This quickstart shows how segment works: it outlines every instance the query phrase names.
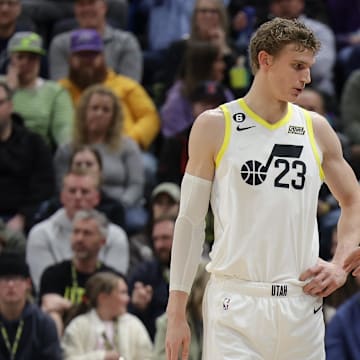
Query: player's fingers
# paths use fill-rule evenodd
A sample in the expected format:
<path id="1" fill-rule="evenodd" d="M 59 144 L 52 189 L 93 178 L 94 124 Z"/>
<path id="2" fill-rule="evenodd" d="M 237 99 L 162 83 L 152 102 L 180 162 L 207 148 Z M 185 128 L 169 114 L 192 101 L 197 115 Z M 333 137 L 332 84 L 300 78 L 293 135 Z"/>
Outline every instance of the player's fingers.
<path id="1" fill-rule="evenodd" d="M 309 279 L 314 277 L 315 276 L 321 271 L 322 267 L 318 265 L 317 265 L 308 269 L 301 274 L 299 279 L 301 280 L 299 281 L 305 281 Z"/>
<path id="2" fill-rule="evenodd" d="M 185 340 L 183 344 L 182 351 L 182 355 L 181 360 L 188 360 L 189 356 L 189 341 L 187 340 Z"/>
<path id="3" fill-rule="evenodd" d="M 360 266 L 360 248 L 358 248 L 355 250 L 345 259 L 343 268 L 344 268 L 345 271 L 349 272 Z"/>

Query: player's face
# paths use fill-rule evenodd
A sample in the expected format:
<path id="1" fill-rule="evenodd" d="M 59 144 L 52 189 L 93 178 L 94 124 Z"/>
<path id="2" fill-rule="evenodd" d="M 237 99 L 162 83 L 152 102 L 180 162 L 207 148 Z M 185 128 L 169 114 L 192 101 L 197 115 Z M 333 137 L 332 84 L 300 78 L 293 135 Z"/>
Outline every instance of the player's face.
<path id="1" fill-rule="evenodd" d="M 297 49 L 296 45 L 290 44 L 284 47 L 278 55 L 269 57 L 270 66 L 268 68 L 268 76 L 269 84 L 275 97 L 279 100 L 284 101 L 294 102 L 302 92 L 306 84 L 311 83 L 310 69 L 315 61 L 315 56 L 313 52 L 307 49 L 301 50 Z"/>
<path id="2" fill-rule="evenodd" d="M 74 7 L 75 15 L 81 28 L 97 28 L 105 23 L 105 19 L 107 8 L 104 0 L 79 0 L 75 2 L 75 9 Z"/>

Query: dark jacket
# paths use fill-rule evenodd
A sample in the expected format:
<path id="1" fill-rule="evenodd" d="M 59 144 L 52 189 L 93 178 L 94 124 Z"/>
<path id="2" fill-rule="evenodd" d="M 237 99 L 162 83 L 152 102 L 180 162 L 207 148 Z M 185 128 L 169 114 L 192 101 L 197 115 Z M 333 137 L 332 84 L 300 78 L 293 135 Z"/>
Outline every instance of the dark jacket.
<path id="1" fill-rule="evenodd" d="M 15 358 L 14 360 L 62 360 L 62 355 L 60 345 L 55 324 L 51 318 L 40 310 L 40 308 L 33 304 L 27 303 L 24 309 L 21 317 L 24 322 L 24 324 Z M 0 314 L 0 320 L 5 328 L 11 344 L 13 344 L 20 320 L 12 321 L 6 321 Z M 3 336 L 0 336 L 0 360 L 10 359 L 10 356 L 5 344 Z"/>
<path id="2" fill-rule="evenodd" d="M 130 304 L 129 305 L 129 312 L 139 317 L 147 329 L 152 340 L 154 340 L 156 326 L 155 322 L 157 317 L 165 312 L 169 294 L 169 284 L 168 280 L 167 269 L 159 263 L 157 259 L 147 261 L 137 266 L 129 277 L 129 287 L 130 295 L 134 287 L 135 282 L 139 281 L 146 285 L 150 285 L 153 289 L 153 296 L 151 301 L 145 311 L 140 311 Z"/>
<path id="3" fill-rule="evenodd" d="M 41 202 L 51 197 L 55 192 L 54 174 L 51 151 L 39 135 L 27 129 L 23 124 L 22 118 L 16 114 L 12 114 L 12 131 L 10 137 L 4 141 L 0 141 L 0 217 L 10 217 L 18 213 L 24 215 L 28 225 L 34 213 L 39 206 Z"/>

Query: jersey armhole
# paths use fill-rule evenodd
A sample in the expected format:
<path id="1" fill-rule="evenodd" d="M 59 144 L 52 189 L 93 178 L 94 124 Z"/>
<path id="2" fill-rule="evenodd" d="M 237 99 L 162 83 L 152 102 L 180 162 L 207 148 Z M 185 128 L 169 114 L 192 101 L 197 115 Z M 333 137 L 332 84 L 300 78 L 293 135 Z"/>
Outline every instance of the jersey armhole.
<path id="1" fill-rule="evenodd" d="M 317 144 L 315 138 L 313 129 L 312 120 L 311 116 L 309 112 L 303 109 L 304 113 L 306 122 L 307 130 L 308 128 L 309 139 L 311 146 L 316 162 L 318 166 L 320 178 L 323 182 L 325 177 L 321 163 L 321 160 Z"/>
<path id="2" fill-rule="evenodd" d="M 218 153 L 216 157 L 215 164 L 216 168 L 218 168 L 222 159 L 223 156 L 229 144 L 230 138 L 231 117 L 228 109 L 225 104 L 224 104 L 220 106 L 220 108 L 223 112 L 224 116 L 225 126 L 224 137 L 223 142 Z"/>

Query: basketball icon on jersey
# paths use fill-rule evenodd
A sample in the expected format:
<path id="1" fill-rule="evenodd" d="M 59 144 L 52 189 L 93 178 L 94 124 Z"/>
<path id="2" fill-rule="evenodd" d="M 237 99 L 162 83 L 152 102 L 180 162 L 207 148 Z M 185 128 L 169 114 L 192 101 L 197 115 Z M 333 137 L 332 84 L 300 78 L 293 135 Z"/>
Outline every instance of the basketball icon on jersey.
<path id="1" fill-rule="evenodd" d="M 262 184 L 266 179 L 269 168 L 274 158 L 279 158 L 275 160 L 275 167 L 280 169 L 279 175 L 275 178 L 274 185 L 276 187 L 289 188 L 291 186 L 298 190 L 304 187 L 305 180 L 306 166 L 304 162 L 297 160 L 291 162 L 286 159 L 299 159 L 303 150 L 303 146 L 291 145 L 275 144 L 265 165 L 256 160 L 249 160 L 244 163 L 241 168 L 241 175 L 243 180 L 248 184 L 254 186 Z M 283 181 L 284 176 L 292 169 L 296 171 L 296 178 L 287 183 Z"/>

